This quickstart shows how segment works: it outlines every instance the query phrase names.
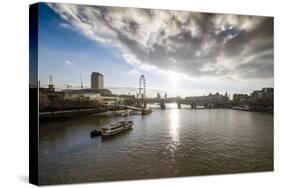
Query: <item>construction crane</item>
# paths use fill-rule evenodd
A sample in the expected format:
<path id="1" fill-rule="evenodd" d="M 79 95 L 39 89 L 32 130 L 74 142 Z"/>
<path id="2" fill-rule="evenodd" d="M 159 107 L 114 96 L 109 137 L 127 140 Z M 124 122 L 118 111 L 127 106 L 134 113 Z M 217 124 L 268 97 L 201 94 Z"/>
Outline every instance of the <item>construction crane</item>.
<path id="1" fill-rule="evenodd" d="M 83 88 L 82 75 L 83 74 L 80 74 L 80 78 L 81 88 L 82 90 Z"/>
<path id="2" fill-rule="evenodd" d="M 67 84 L 65 84 L 66 88 L 69 89 L 72 87 L 71 85 Z"/>

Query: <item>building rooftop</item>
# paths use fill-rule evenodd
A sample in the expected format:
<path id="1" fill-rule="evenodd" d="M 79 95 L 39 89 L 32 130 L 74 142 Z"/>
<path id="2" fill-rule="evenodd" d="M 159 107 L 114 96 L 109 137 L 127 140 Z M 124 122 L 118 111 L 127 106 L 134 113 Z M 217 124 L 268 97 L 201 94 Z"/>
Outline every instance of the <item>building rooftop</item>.
<path id="1" fill-rule="evenodd" d="M 93 93 L 108 94 L 112 94 L 112 92 L 108 89 L 66 89 L 68 90 L 63 90 L 64 92 L 69 93 L 74 93 L 79 94 L 79 93 L 83 94 L 88 93 Z"/>
<path id="2" fill-rule="evenodd" d="M 98 72 L 92 72 L 92 75 L 95 74 L 102 76 L 104 75 Z"/>

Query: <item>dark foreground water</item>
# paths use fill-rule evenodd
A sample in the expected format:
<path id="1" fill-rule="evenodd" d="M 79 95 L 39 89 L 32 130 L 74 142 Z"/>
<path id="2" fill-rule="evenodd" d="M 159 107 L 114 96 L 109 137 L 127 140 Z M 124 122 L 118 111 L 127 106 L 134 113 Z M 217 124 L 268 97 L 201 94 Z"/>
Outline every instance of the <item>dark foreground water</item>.
<path id="1" fill-rule="evenodd" d="M 64 121 L 51 122 L 40 125 L 39 170 L 39 184 L 73 183 L 95 181 L 123 180 L 198 175 L 244 172 L 263 171 L 273 171 L 273 114 L 237 111 L 228 109 L 195 110 L 187 109 L 168 109 L 164 110 L 154 109 L 152 114 L 145 116 L 136 115 L 130 116 L 86 116 Z M 123 119 L 133 120 L 135 124 L 133 129 L 115 136 L 109 139 L 104 139 L 100 137 L 90 138 L 90 131 L 95 129 Z"/>

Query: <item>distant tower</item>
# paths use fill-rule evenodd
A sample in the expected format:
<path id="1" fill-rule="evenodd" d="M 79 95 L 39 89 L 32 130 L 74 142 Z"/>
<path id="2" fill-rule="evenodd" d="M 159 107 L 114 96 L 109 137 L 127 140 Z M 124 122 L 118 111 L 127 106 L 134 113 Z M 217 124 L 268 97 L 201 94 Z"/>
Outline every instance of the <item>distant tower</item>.
<path id="1" fill-rule="evenodd" d="M 54 90 L 53 79 L 52 75 L 49 75 L 49 83 L 48 88 L 52 90 Z"/>
<path id="2" fill-rule="evenodd" d="M 157 94 L 157 99 L 160 99 L 161 97 L 159 91 Z"/>
<path id="3" fill-rule="evenodd" d="M 228 100 L 229 100 L 229 96 L 227 92 L 225 94 L 225 99 Z"/>
<path id="4" fill-rule="evenodd" d="M 97 90 L 99 89 L 103 89 L 104 87 L 104 83 L 103 76 L 102 74 L 97 72 L 93 72 L 91 75 L 91 89 Z"/>
<path id="5" fill-rule="evenodd" d="M 167 99 L 167 93 L 165 91 L 165 99 Z"/>

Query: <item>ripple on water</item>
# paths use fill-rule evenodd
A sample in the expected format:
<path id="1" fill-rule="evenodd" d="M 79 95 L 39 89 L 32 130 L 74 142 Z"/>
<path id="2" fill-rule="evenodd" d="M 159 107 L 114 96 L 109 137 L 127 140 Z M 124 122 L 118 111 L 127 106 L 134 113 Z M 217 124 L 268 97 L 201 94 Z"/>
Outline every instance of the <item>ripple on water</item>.
<path id="1" fill-rule="evenodd" d="M 152 114 L 145 116 L 129 116 L 124 118 L 133 120 L 135 124 L 132 130 L 127 131 L 110 139 L 94 138 L 89 138 L 89 132 L 94 129 L 122 119 L 125 117 L 91 116 L 83 117 L 67 121 L 52 122 L 40 126 L 39 169 L 40 180 L 43 184 L 54 183 L 70 183 L 88 181 L 98 181 L 163 177 L 240 172 L 263 171 L 273 170 L 273 116 L 261 113 L 217 109 L 207 110 L 191 110 L 185 109 L 181 110 L 175 109 L 160 110 L 154 109 Z"/>

